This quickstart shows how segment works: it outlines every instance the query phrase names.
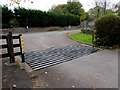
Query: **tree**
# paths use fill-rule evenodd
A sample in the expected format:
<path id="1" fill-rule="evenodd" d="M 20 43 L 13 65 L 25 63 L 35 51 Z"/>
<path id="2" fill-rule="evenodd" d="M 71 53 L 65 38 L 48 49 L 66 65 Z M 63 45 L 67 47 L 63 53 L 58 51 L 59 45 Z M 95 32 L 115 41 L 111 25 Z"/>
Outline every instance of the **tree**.
<path id="1" fill-rule="evenodd" d="M 60 4 L 57 6 L 52 6 L 52 8 L 48 11 L 51 12 L 58 14 L 64 14 L 67 12 L 66 8 L 67 4 Z"/>
<path id="2" fill-rule="evenodd" d="M 100 6 L 96 6 L 96 7 L 90 9 L 88 12 L 90 16 L 90 19 L 93 20 L 93 18 L 96 18 L 104 15 L 104 8 Z M 111 9 L 106 9 L 106 14 L 114 14 L 115 12 Z"/>
<path id="3" fill-rule="evenodd" d="M 63 14 L 58 14 L 50 12 L 45 12 L 38 10 L 34 10 L 22 8 L 16 8 L 14 11 L 15 17 L 18 22 L 19 26 L 22 27 L 27 27 L 25 26 L 32 27 L 39 27 L 54 26 L 62 26 L 75 25 L 73 26 L 79 25 L 80 21 L 79 23 L 79 17 L 77 15 L 65 14 L 61 15 Z M 11 23 L 14 25 L 15 25 L 12 21 Z"/>
<path id="4" fill-rule="evenodd" d="M 0 19 L 2 19 L 2 6 L 0 4 Z M 2 26 L 2 20 L 0 20 L 0 29 Z"/>
<path id="5" fill-rule="evenodd" d="M 80 17 L 80 21 L 83 21 L 88 20 L 89 22 L 90 18 L 89 20 L 90 16 L 88 12 L 83 12 L 85 13 L 82 13 Z"/>
<path id="6" fill-rule="evenodd" d="M 107 9 L 106 12 L 108 14 L 114 14 L 116 12 L 111 9 Z"/>
<path id="7" fill-rule="evenodd" d="M 120 16 L 120 0 L 115 6 L 117 14 Z"/>
<path id="8" fill-rule="evenodd" d="M 53 12 L 59 14 L 64 14 L 68 13 L 76 15 L 79 15 L 80 16 L 84 11 L 83 7 L 82 9 L 82 4 L 76 0 L 72 2 L 70 1 L 66 3 L 68 4 L 61 4 L 55 7 L 52 7 L 49 11 L 49 12 Z"/>
<path id="9" fill-rule="evenodd" d="M 96 17 L 101 16 L 105 13 L 104 12 L 103 10 L 105 9 L 101 8 L 103 7 L 97 6 L 93 8 L 92 8 L 88 11 L 90 15 L 92 15 Z"/>
<path id="10" fill-rule="evenodd" d="M 10 22 L 13 18 L 14 18 L 13 13 L 12 11 L 7 8 L 9 7 L 3 6 L 2 9 L 2 28 L 10 28 L 11 27 Z"/>
<path id="11" fill-rule="evenodd" d="M 112 9 L 112 4 L 111 0 L 94 0 L 93 5 L 93 6 L 97 7 L 98 6 L 102 7 L 104 12 L 103 11 L 104 15 L 108 13 L 107 12 L 106 10 L 108 9 Z"/>
<path id="12" fill-rule="evenodd" d="M 79 2 L 69 2 L 66 8 L 68 13 L 74 14 L 75 15 L 79 15 L 80 16 L 84 11 L 84 9 L 82 9 L 82 4 Z"/>

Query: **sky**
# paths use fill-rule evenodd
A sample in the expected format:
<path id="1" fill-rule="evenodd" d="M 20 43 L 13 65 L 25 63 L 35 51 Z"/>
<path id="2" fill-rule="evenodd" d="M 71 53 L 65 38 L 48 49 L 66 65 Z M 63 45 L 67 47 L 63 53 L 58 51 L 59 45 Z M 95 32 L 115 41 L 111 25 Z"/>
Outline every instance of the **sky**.
<path id="1" fill-rule="evenodd" d="M 66 4 L 67 2 L 67 0 L 26 0 L 24 3 L 24 0 L 21 0 L 21 2 L 19 6 L 22 7 L 28 8 L 31 9 L 36 9 L 44 11 L 49 11 L 47 10 L 51 9 L 52 6 L 60 4 Z M 96 0 L 79 0 L 79 2 L 84 6 L 82 7 L 86 10 L 84 11 L 87 11 L 94 6 L 93 2 Z M 6 5 L 6 4 L 10 3 L 10 0 L 0 0 L 0 4 L 2 5 Z M 11 6 L 8 7 L 12 9 L 13 9 L 13 8 L 18 6 L 19 5 L 15 4 Z M 120 1 L 120 0 L 111 0 L 112 3 L 116 3 Z M 34 3 L 31 3 L 32 2 Z"/>

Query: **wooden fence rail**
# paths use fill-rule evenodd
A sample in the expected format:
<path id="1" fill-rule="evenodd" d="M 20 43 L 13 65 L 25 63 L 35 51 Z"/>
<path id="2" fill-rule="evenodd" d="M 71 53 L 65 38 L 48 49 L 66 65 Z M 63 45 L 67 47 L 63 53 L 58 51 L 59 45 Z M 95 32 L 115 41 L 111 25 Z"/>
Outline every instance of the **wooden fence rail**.
<path id="1" fill-rule="evenodd" d="M 21 55 L 22 61 L 23 62 L 25 62 L 24 53 L 24 51 L 22 47 L 23 47 L 21 43 L 23 43 L 21 39 L 22 35 L 20 34 L 16 36 L 12 36 L 12 32 L 10 32 L 6 35 L 4 35 L 0 36 L 0 39 L 3 39 L 1 40 L 6 39 L 6 42 L 7 44 L 0 45 L 0 49 L 2 49 L 7 48 L 7 52 L 9 53 L 5 53 L 1 55 L 0 56 L 0 57 L 5 58 L 6 57 L 10 57 L 10 63 L 15 62 L 15 60 L 14 56 Z M 17 48 L 15 47 L 20 47 L 20 52 L 14 53 L 14 48 Z M 13 44 L 13 40 L 15 39 L 19 39 L 19 44 Z"/>

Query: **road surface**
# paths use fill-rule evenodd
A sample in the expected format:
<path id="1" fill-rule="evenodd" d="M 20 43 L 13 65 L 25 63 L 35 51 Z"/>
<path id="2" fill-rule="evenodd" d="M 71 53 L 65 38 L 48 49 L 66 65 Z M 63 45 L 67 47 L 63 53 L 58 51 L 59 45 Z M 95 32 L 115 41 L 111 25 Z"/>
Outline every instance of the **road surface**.
<path id="1" fill-rule="evenodd" d="M 70 30 L 68 31 L 59 31 L 47 32 L 37 33 L 33 33 L 23 34 L 23 35 L 25 42 L 25 50 L 26 52 L 37 51 L 48 49 L 53 48 L 57 48 L 64 47 L 72 45 L 76 45 L 80 43 L 74 41 L 69 38 L 68 38 L 67 34 L 68 32 L 72 32 L 77 33 L 81 31 L 79 30 Z"/>
<path id="2" fill-rule="evenodd" d="M 104 50 L 90 55 L 81 57 L 77 59 L 73 60 L 69 62 L 64 63 L 47 68 L 46 68 L 42 70 L 35 71 L 39 77 L 36 84 L 40 85 L 40 87 L 54 88 L 118 88 L 118 50 Z M 23 34 L 25 42 L 25 48 L 26 52 L 37 51 L 53 48 L 57 48 L 64 47 L 72 45 L 75 45 L 80 44 L 68 38 L 66 34 L 68 32 L 80 32 L 80 30 L 75 30 L 77 31 L 69 31 L 55 32 L 39 33 Z M 45 73 L 46 71 L 47 73 L 47 74 Z M 109 89 L 111 90 L 113 89 Z"/>

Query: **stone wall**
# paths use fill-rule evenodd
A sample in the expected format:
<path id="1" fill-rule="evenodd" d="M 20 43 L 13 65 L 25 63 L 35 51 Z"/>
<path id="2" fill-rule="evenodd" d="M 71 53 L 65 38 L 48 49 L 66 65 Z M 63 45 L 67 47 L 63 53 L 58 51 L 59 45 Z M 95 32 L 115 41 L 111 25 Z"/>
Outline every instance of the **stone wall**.
<path id="1" fill-rule="evenodd" d="M 36 32 L 41 31 L 39 32 L 50 31 L 56 31 L 62 29 L 64 30 L 77 28 L 77 26 L 69 26 L 67 27 L 39 27 L 31 28 L 25 29 L 27 28 L 15 28 L 5 29 L 0 29 L 1 30 L 2 30 L 2 33 L 5 34 L 9 32 L 16 33 L 23 33 L 32 32 Z"/>

